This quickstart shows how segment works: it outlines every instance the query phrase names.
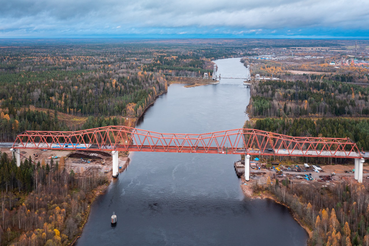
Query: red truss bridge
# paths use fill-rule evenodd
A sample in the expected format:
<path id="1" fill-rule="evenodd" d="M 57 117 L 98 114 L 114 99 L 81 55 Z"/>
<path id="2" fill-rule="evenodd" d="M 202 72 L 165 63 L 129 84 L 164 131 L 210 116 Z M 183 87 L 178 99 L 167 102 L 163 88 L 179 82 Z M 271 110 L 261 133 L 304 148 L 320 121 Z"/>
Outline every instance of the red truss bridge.
<path id="1" fill-rule="evenodd" d="M 37 149 L 70 150 L 111 151 L 130 151 L 153 152 L 198 153 L 221 154 L 241 154 L 271 156 L 319 157 L 340 158 L 362 158 L 362 155 L 357 146 L 353 141 L 348 138 L 301 137 L 295 137 L 259 130 L 245 128 L 198 134 L 184 133 L 162 133 L 121 126 L 109 126 L 77 131 L 26 131 L 18 135 L 13 145 L 13 149 Z"/>

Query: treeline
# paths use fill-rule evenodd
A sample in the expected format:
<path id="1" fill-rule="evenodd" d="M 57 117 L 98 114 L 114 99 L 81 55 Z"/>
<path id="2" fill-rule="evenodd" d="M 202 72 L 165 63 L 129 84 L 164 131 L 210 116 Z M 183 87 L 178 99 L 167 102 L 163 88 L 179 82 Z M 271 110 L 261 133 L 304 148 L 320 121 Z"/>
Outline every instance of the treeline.
<path id="1" fill-rule="evenodd" d="M 144 66 L 144 71 L 153 72 L 157 72 L 162 71 L 165 75 L 170 76 L 198 77 L 202 77 L 204 73 L 211 73 L 213 69 L 206 69 L 206 64 L 205 60 L 201 59 L 203 57 L 193 53 L 190 55 L 179 55 L 175 56 L 171 55 L 162 55 L 155 57 L 153 62 Z"/>
<path id="2" fill-rule="evenodd" d="M 248 127 L 253 127 L 257 129 L 279 133 L 294 136 L 328 137 L 341 138 L 349 138 L 355 142 L 360 150 L 369 150 L 369 120 L 343 119 L 339 118 L 331 119 L 325 119 L 325 118 L 316 120 L 300 118 L 301 119 L 289 119 L 285 118 L 281 119 L 269 118 L 257 120 L 253 126 L 247 124 Z"/>
<path id="3" fill-rule="evenodd" d="M 107 126 L 112 125 L 118 125 L 124 123 L 124 119 L 115 117 L 92 117 L 91 115 L 81 127 L 73 126 L 67 126 L 64 121 L 59 120 L 57 110 L 52 113 L 48 110 L 47 113 L 35 110 L 25 109 L 17 110 L 16 108 L 10 107 L 8 113 L 7 111 L 5 115 L 4 112 L 0 112 L 0 141 L 6 142 L 10 142 L 14 141 L 17 135 L 27 130 L 61 131 L 85 129 Z"/>
<path id="4" fill-rule="evenodd" d="M 82 116 L 98 114 L 104 116 L 121 115 L 125 115 L 127 103 L 136 103 L 156 97 L 160 93 L 166 90 L 166 81 L 161 76 L 139 72 L 130 76 L 114 77 L 109 73 L 103 74 L 91 74 L 84 76 L 79 75 L 72 79 L 68 79 L 61 81 L 50 79 L 44 80 L 39 74 L 35 74 L 36 80 L 31 81 L 26 77 L 17 77 L 16 82 L 0 84 L 0 100 L 3 100 L 1 104 L 2 108 L 6 109 L 10 107 L 19 108 L 23 106 L 27 107 L 31 105 L 40 108 L 50 109 L 69 114 Z M 17 74 L 11 74 L 17 76 Z"/>
<path id="5" fill-rule="evenodd" d="M 51 160 L 50 164 L 45 165 L 32 163 L 30 158 L 22 162 L 20 167 L 16 166 L 14 159 L 10 159 L 4 152 L 0 160 L 0 197 L 2 210 L 0 214 L 0 245 L 68 245 L 74 238 L 81 229 L 80 225 L 86 218 L 89 205 L 92 200 L 92 190 L 101 185 L 107 182 L 105 175 L 90 171 L 90 175 L 82 177 L 77 177 L 72 170 L 69 174 L 56 163 Z"/>
<path id="6" fill-rule="evenodd" d="M 57 115 L 51 116 L 49 111 L 46 113 L 38 111 L 24 110 L 17 110 L 11 106 L 10 109 L 4 115 L 4 112 L 1 112 L 0 117 L 0 141 L 12 141 L 15 139 L 16 135 L 27 130 L 68 130 L 68 128 L 58 120 Z"/>
<path id="7" fill-rule="evenodd" d="M 369 245 L 369 204 L 368 183 L 363 184 L 359 184 L 343 181 L 326 187 L 310 185 L 307 189 L 306 184 L 291 184 L 287 178 L 281 182 L 275 180 L 272 185 L 268 177 L 267 186 L 263 188 L 259 186 L 256 187 L 256 191 L 266 189 L 276 196 L 278 200 L 290 207 L 300 221 L 312 230 L 313 236 L 308 240 L 308 245 L 322 245 L 337 246 L 342 245 L 349 246 L 353 245 L 360 246 Z"/>
<path id="8" fill-rule="evenodd" d="M 252 88 L 252 105 L 250 105 L 250 112 L 254 116 L 274 117 L 289 116 L 299 117 L 300 116 L 369 116 L 369 88 L 365 88 L 350 84 L 324 80 L 323 82 L 319 81 L 314 81 L 306 82 L 298 81 L 294 82 L 290 81 L 261 81 L 254 84 Z"/>

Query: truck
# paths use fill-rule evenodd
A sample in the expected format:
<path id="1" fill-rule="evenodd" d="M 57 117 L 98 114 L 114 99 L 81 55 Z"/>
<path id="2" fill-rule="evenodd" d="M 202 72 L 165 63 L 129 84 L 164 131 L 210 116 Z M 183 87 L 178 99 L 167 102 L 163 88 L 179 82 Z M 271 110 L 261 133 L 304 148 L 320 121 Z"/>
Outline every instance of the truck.
<path id="1" fill-rule="evenodd" d="M 305 179 L 309 181 L 312 181 L 313 179 L 310 173 L 309 175 L 307 174 L 305 174 Z"/>
<path id="2" fill-rule="evenodd" d="M 322 171 L 322 168 L 318 166 L 314 165 L 312 165 L 313 169 L 315 170 Z"/>

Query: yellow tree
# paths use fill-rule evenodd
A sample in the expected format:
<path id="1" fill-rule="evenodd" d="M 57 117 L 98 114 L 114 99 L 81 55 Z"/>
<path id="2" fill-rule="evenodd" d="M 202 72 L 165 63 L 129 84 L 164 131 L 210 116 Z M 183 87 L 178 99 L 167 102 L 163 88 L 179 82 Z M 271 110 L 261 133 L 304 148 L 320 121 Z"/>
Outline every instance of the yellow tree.
<path id="1" fill-rule="evenodd" d="M 31 245 L 37 245 L 37 237 L 35 233 L 32 233 L 32 236 L 30 237 Z"/>
<path id="2" fill-rule="evenodd" d="M 352 246 L 351 242 L 349 237 L 346 237 L 346 246 Z"/>
<path id="3" fill-rule="evenodd" d="M 319 214 L 316 219 L 315 226 L 315 230 L 316 228 L 319 233 L 321 222 Z"/>
<path id="4" fill-rule="evenodd" d="M 60 158 L 59 167 L 62 171 L 63 170 L 65 166 L 65 157 L 62 157 Z"/>
<path id="5" fill-rule="evenodd" d="M 15 120 L 12 127 L 16 132 L 18 130 L 19 124 L 18 120 Z"/>
<path id="6" fill-rule="evenodd" d="M 346 237 L 350 237 L 351 232 L 350 228 L 347 221 L 346 223 L 345 221 L 345 224 L 343 230 L 344 234 Z"/>
<path id="7" fill-rule="evenodd" d="M 364 246 L 369 246 L 369 235 L 368 234 L 364 236 L 364 238 L 363 243 L 366 245 Z"/>
<path id="8" fill-rule="evenodd" d="M 336 209 L 332 208 L 330 216 L 330 223 L 335 230 L 337 230 L 339 225 L 339 222 L 336 215 L 335 210 Z"/>
<path id="9" fill-rule="evenodd" d="M 322 223 L 324 227 L 325 233 L 327 232 L 328 222 L 328 213 L 324 208 L 322 211 Z"/>
<path id="10" fill-rule="evenodd" d="M 271 180 L 269 175 L 267 178 L 267 185 L 271 185 Z"/>
<path id="11" fill-rule="evenodd" d="M 337 230 L 333 229 L 331 239 L 332 237 L 332 240 L 331 245 L 334 246 L 339 246 L 340 236 L 341 235 L 337 233 L 336 235 L 336 231 Z"/>
<path id="12" fill-rule="evenodd" d="M 312 207 L 313 206 L 309 203 L 306 205 L 307 213 L 309 220 L 313 220 Z"/>
<path id="13" fill-rule="evenodd" d="M 332 246 L 332 240 L 331 236 L 328 236 L 328 237 L 327 241 L 326 246 Z"/>

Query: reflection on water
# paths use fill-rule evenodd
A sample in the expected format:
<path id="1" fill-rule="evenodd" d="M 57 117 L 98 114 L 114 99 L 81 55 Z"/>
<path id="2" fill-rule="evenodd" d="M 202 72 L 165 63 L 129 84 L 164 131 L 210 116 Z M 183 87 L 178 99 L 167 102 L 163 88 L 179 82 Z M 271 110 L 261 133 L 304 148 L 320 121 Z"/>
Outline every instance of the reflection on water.
<path id="1" fill-rule="evenodd" d="M 294 221 L 286 208 L 268 200 L 246 200 L 240 189 L 240 184 L 234 172 L 233 163 L 239 156 L 223 155 L 169 153 L 136 153 L 132 155 L 130 167 L 111 184 L 107 193 L 97 199 L 92 208 L 90 218 L 77 245 L 110 245 L 114 244 L 131 245 L 281 245 L 305 245 L 307 236 L 303 229 Z M 220 84 L 189 88 L 185 88 L 181 85 L 171 85 L 167 94 L 161 96 L 145 114 L 138 128 L 161 132 L 201 133 L 242 127 L 247 117 L 245 112 L 249 99 L 249 90 L 242 85 L 242 80 L 230 80 L 222 79 Z M 216 61 L 221 75 L 234 74 L 242 75 L 246 70 L 238 59 L 226 59 Z M 113 211 L 118 215 L 118 224 L 114 229 L 110 225 L 110 217 Z"/>

